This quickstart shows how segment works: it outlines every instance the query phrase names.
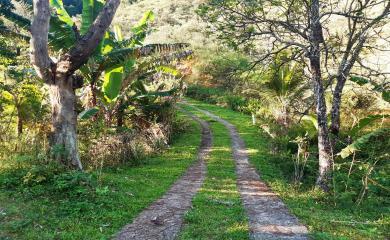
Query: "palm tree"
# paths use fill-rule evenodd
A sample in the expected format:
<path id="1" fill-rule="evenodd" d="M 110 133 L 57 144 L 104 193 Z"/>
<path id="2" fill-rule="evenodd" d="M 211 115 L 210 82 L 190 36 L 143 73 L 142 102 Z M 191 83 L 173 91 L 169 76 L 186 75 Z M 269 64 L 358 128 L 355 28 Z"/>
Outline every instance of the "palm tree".
<path id="1" fill-rule="evenodd" d="M 251 90 L 251 95 L 256 95 L 260 98 L 276 120 L 276 121 L 284 126 L 288 126 L 291 121 L 291 107 L 299 100 L 303 98 L 305 91 L 309 88 L 303 81 L 304 76 L 303 72 L 303 68 L 299 63 L 290 61 L 283 61 L 287 57 L 285 52 L 275 57 L 274 61 L 270 66 L 266 73 L 263 75 L 262 82 L 257 88 L 256 90 Z"/>

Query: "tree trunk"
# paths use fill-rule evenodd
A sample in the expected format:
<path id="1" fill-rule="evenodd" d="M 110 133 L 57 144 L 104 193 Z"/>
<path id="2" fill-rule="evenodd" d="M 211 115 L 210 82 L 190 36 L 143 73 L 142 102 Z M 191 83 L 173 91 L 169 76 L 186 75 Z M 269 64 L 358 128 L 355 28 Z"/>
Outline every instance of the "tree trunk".
<path id="1" fill-rule="evenodd" d="M 319 170 L 319 174 L 317 180 L 315 184 L 325 191 L 329 191 L 328 184 L 331 176 L 333 160 L 332 159 L 331 148 L 328 131 L 327 122 L 327 111 L 325 99 L 325 94 L 321 78 L 320 66 L 319 61 L 312 59 L 311 62 L 312 76 L 314 83 L 314 91 L 316 99 L 316 110 L 318 122 L 318 132 Z"/>
<path id="2" fill-rule="evenodd" d="M 91 104 L 90 108 L 98 106 L 97 105 L 97 90 L 98 92 L 97 86 L 97 82 L 101 74 L 101 72 L 99 71 L 97 72 L 93 72 L 92 75 L 90 82 L 91 96 L 92 94 Z"/>
<path id="3" fill-rule="evenodd" d="M 18 141 L 16 142 L 14 151 L 18 151 L 21 143 L 20 142 L 23 131 L 23 119 L 21 115 L 21 113 L 20 106 L 16 105 L 17 115 L 17 131 Z"/>
<path id="4" fill-rule="evenodd" d="M 91 99 L 89 105 L 90 109 L 91 108 L 97 107 L 97 92 L 96 81 L 92 80 L 90 84 L 91 94 Z M 96 122 L 98 119 L 98 114 L 96 114 L 90 119 L 94 122 Z"/>
<path id="5" fill-rule="evenodd" d="M 18 118 L 17 129 L 18 137 L 20 138 L 22 136 L 23 132 L 23 119 L 20 113 L 19 114 L 19 109 L 18 112 Z"/>
<path id="6" fill-rule="evenodd" d="M 82 169 L 77 147 L 77 136 L 76 132 L 77 118 L 75 110 L 75 101 L 76 99 L 74 89 L 81 87 L 82 83 L 81 79 L 73 75 L 82 65 L 86 63 L 97 47 L 111 23 L 115 13 L 120 3 L 120 0 L 107 0 L 104 6 L 88 30 L 68 52 L 61 54 L 59 60 L 55 62 L 49 56 L 48 38 L 51 8 L 48 0 L 33 0 L 33 20 L 31 26 L 31 38 L 30 42 L 31 50 L 30 59 L 38 76 L 50 86 L 50 94 L 52 109 L 53 138 L 51 140 L 53 154 L 56 159 L 62 162 L 66 165 L 75 168 Z"/>
<path id="7" fill-rule="evenodd" d="M 117 126 L 118 128 L 123 126 L 124 122 L 124 115 L 123 100 L 119 100 L 118 102 L 117 113 Z"/>
<path id="8" fill-rule="evenodd" d="M 316 109 L 318 124 L 318 130 L 319 172 L 316 185 L 325 191 L 329 190 L 328 184 L 331 178 L 332 168 L 333 164 L 331 148 L 328 131 L 327 122 L 327 112 L 324 87 L 322 82 L 321 67 L 321 55 L 320 44 L 324 41 L 322 31 L 319 15 L 319 0 L 313 0 L 312 2 L 310 14 L 310 28 L 311 32 L 310 41 L 311 45 L 309 55 L 312 79 L 314 86 L 314 93 L 316 100 Z"/>
<path id="9" fill-rule="evenodd" d="M 61 77 L 56 79 L 56 83 L 51 85 L 50 86 L 50 96 L 52 111 L 52 118 L 53 132 L 51 144 L 53 157 L 68 167 L 75 168 L 82 170 L 78 149 L 76 128 L 77 126 L 77 115 L 75 109 L 75 103 L 76 99 L 75 92 L 73 88 L 72 79 L 70 78 Z"/>
<path id="10" fill-rule="evenodd" d="M 91 107 L 96 107 L 97 105 L 97 88 L 95 82 L 91 82 L 91 93 L 92 97 L 91 102 Z"/>
<path id="11" fill-rule="evenodd" d="M 346 80 L 345 76 L 342 75 L 337 78 L 337 82 L 333 95 L 333 99 L 331 113 L 331 124 L 330 129 L 331 133 L 335 135 L 336 137 L 339 133 L 340 129 L 340 113 L 341 101 L 342 93 Z"/>

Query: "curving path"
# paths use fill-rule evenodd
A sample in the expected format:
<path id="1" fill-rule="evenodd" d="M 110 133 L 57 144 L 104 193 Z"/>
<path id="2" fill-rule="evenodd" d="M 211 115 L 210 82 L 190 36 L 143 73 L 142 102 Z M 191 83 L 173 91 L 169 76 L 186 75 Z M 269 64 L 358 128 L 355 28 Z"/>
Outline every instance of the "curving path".
<path id="1" fill-rule="evenodd" d="M 267 185 L 261 180 L 255 169 L 249 164 L 248 157 L 244 142 L 233 125 L 217 116 L 207 111 L 192 106 L 197 110 L 223 124 L 229 131 L 232 141 L 233 158 L 236 162 L 237 183 L 244 206 L 248 215 L 250 228 L 250 235 L 251 239 L 290 239 L 294 240 L 307 239 L 307 229 L 304 225 L 300 224 L 297 218 L 289 212 L 287 208 L 277 195 L 271 191 Z"/>
<path id="2" fill-rule="evenodd" d="M 181 228 L 183 221 L 184 214 L 192 205 L 192 199 L 202 185 L 206 173 L 206 169 L 204 161 L 211 149 L 212 145 L 212 135 L 208 123 L 192 115 L 190 115 L 195 121 L 199 122 L 202 128 L 202 139 L 198 154 L 198 161 L 188 169 L 184 176 L 174 183 L 174 184 L 164 196 L 156 201 L 141 213 L 133 222 L 122 229 L 116 237 L 116 239 L 122 240 L 127 239 L 148 240 L 166 239 L 175 239 Z"/>

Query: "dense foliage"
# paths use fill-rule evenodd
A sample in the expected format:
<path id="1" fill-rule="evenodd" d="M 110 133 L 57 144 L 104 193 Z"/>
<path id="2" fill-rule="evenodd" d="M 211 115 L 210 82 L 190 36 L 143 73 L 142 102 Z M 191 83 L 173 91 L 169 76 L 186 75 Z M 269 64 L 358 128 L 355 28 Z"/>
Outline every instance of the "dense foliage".
<path id="1" fill-rule="evenodd" d="M 353 239 L 387 239 L 386 229 L 389 225 L 388 208 L 390 196 L 390 91 L 388 66 L 390 2 L 382 0 L 358 1 L 321 1 L 215 0 L 169 1 L 123 0 L 116 16 L 93 42 L 97 46 L 88 50 L 88 38 L 93 35 L 94 22 L 114 0 L 49 0 L 49 6 L 46 57 L 29 42 L 42 39 L 33 32 L 33 0 L 0 0 L 0 204 L 0 238 L 53 239 L 108 238 L 153 201 L 162 195 L 196 158 L 196 150 L 200 141 L 200 129 L 192 120 L 178 113 L 177 102 L 188 102 L 213 111 L 236 126 L 248 146 L 250 160 L 262 177 L 282 198 L 290 209 L 309 226 L 313 239 L 345 239 L 338 235 Z M 223 229 L 236 221 L 246 224 L 245 215 L 236 189 L 234 169 L 227 131 L 206 117 L 216 134 L 216 150 L 208 161 L 206 183 L 212 190 L 203 189 L 194 199 L 196 208 L 191 209 L 186 217 L 187 225 L 180 237 L 186 239 L 207 235 L 209 230 L 216 236 L 232 237 Z M 61 129 L 55 119 L 71 124 L 74 135 L 70 146 L 67 139 L 55 142 Z M 71 146 L 80 161 L 78 168 L 68 162 Z M 237 226 L 237 240 L 248 234 L 244 226 Z M 49 64 L 43 68 L 36 63 L 42 55 Z M 226 197 L 228 204 L 213 201 L 221 196 Z M 211 202 L 214 208 L 214 216 L 209 216 Z M 198 226 L 206 231 L 196 232 Z M 64 137 L 70 131 L 62 131 Z"/>

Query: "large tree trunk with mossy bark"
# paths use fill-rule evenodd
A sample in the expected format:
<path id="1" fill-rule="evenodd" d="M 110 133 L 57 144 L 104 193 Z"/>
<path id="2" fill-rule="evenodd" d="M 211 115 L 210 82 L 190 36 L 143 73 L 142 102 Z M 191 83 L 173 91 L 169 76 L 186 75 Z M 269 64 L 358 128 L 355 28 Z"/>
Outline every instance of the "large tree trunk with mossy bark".
<path id="1" fill-rule="evenodd" d="M 310 17 L 310 45 L 309 55 L 311 75 L 314 87 L 314 93 L 316 104 L 316 110 L 318 125 L 318 151 L 319 171 L 316 185 L 325 191 L 329 191 L 329 187 L 328 185 L 332 176 L 332 171 L 333 161 L 327 123 L 327 110 L 325 98 L 325 90 L 322 82 L 321 65 L 321 53 L 320 44 L 324 42 L 319 13 L 319 0 L 314 0 L 311 2 Z"/>
<path id="2" fill-rule="evenodd" d="M 86 34 L 82 36 L 68 52 L 62 54 L 58 61 L 54 62 L 49 56 L 48 37 L 50 17 L 50 6 L 48 0 L 33 0 L 34 15 L 31 27 L 31 61 L 38 75 L 46 84 L 50 86 L 50 94 L 52 110 L 52 119 L 53 131 L 51 145 L 54 158 L 65 165 L 77 169 L 82 169 L 77 146 L 77 115 L 75 111 L 75 89 L 82 87 L 82 81 L 74 74 L 82 65 L 86 63 L 102 39 L 106 30 L 107 30 L 120 3 L 120 0 L 107 0 L 105 5 L 93 23 L 89 28 Z"/>
<path id="3" fill-rule="evenodd" d="M 316 101 L 316 110 L 318 126 L 318 151 L 319 171 L 316 183 L 316 185 L 325 191 L 329 191 L 329 187 L 328 185 L 330 181 L 332 176 L 332 172 L 333 160 L 330 141 L 329 136 L 327 122 L 327 111 L 325 97 L 325 93 L 323 85 L 321 79 L 321 74 L 319 70 L 319 65 L 316 60 L 311 60 L 312 76 L 314 83 L 314 89 Z"/>
<path id="4" fill-rule="evenodd" d="M 71 168 L 76 168 L 81 170 L 82 168 L 78 151 L 77 136 L 77 115 L 75 109 L 76 96 L 75 95 L 75 90 L 73 89 L 72 78 L 68 79 L 65 77 L 56 80 L 56 83 L 51 85 L 49 91 L 52 110 L 52 125 L 53 129 L 51 141 L 52 151 L 52 156 L 58 161 Z"/>

